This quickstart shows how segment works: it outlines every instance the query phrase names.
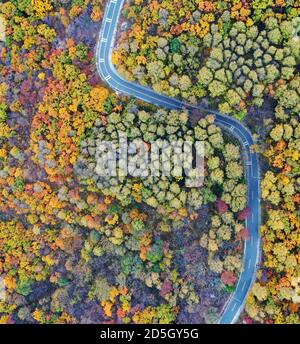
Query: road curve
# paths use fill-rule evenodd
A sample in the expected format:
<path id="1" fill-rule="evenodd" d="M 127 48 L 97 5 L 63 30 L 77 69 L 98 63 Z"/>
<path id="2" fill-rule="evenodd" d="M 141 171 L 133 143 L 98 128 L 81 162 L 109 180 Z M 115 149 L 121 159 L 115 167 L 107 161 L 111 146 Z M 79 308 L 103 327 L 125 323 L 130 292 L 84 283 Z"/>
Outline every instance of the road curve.
<path id="1" fill-rule="evenodd" d="M 115 36 L 122 7 L 125 0 L 108 0 L 97 45 L 96 57 L 97 69 L 102 79 L 114 90 L 156 105 L 160 107 L 179 110 L 184 109 L 190 110 L 197 109 L 214 114 L 216 118 L 216 123 L 225 129 L 239 140 L 243 148 L 245 173 L 247 178 L 248 188 L 248 205 L 251 210 L 250 216 L 246 221 L 246 226 L 250 233 L 249 239 L 245 241 L 244 249 L 243 266 L 235 291 L 229 299 L 224 307 L 219 320 L 219 324 L 227 324 L 234 323 L 239 316 L 243 308 L 248 294 L 255 279 L 258 265 L 260 260 L 261 244 L 259 231 L 261 218 L 260 211 L 260 175 L 258 157 L 256 153 L 251 151 L 250 146 L 255 143 L 250 132 L 242 123 L 233 118 L 219 112 L 205 108 L 192 105 L 182 101 L 157 93 L 151 89 L 124 79 L 117 72 L 111 61 L 111 56 L 114 44 Z"/>

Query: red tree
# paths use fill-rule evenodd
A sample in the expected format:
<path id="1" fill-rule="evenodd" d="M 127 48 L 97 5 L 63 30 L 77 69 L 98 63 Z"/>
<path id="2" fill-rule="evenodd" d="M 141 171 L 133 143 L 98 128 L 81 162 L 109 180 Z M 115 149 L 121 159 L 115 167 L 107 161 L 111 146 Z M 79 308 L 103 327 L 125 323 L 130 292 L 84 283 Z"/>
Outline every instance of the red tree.
<path id="1" fill-rule="evenodd" d="M 229 206 L 228 206 L 223 200 L 219 199 L 216 202 L 216 206 L 219 213 L 222 214 L 228 211 Z"/>
<path id="2" fill-rule="evenodd" d="M 246 220 L 248 217 L 249 219 L 249 217 L 251 213 L 251 209 L 248 207 L 245 208 L 245 209 L 240 212 L 238 216 L 238 220 L 243 221 L 241 220 Z"/>
<path id="3" fill-rule="evenodd" d="M 232 272 L 228 271 L 224 271 L 221 276 L 221 280 L 225 285 L 229 285 L 230 286 L 234 285 L 237 279 L 236 275 Z"/>

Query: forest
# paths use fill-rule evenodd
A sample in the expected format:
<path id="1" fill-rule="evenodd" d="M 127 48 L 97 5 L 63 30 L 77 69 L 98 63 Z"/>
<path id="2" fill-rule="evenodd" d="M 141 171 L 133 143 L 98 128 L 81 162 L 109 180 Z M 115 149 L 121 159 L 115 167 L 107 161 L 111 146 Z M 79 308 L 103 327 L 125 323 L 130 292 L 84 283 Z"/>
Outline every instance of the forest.
<path id="1" fill-rule="evenodd" d="M 53 324 L 72 323 L 208 323 L 217 323 L 224 306 L 234 291 L 241 271 L 244 246 L 250 234 L 245 222 L 252 212 L 247 203 L 247 184 L 243 166 L 242 145 L 215 123 L 215 115 L 163 109 L 116 93 L 102 81 L 96 70 L 95 49 L 106 4 L 105 0 L 4 0 L 0 5 L 0 324 L 27 323 Z M 112 60 L 123 77 L 154 89 L 158 92 L 195 104 L 205 105 L 234 117 L 247 125 L 258 142 L 251 148 L 259 153 L 261 169 L 262 209 L 262 263 L 238 323 L 300 324 L 300 91 L 300 0 L 236 0 L 214 1 L 190 0 L 127 0 L 124 5 Z M 111 139 L 116 145 L 119 130 L 125 131 L 132 140 L 141 139 L 147 148 L 156 139 L 202 141 L 205 146 L 205 177 L 201 188 L 185 188 L 185 177 L 143 178 L 103 178 L 97 169 L 98 141 Z"/>

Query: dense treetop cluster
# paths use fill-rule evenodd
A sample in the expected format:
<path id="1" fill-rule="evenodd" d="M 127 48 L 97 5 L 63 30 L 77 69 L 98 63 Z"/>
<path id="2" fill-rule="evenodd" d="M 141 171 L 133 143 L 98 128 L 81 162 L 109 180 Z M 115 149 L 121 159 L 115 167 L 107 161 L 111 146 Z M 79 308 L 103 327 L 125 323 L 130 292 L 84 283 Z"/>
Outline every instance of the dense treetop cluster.
<path id="1" fill-rule="evenodd" d="M 143 2 L 127 1 L 123 14 L 127 24 L 127 29 L 121 33 L 117 48 L 114 53 L 113 59 L 120 73 L 130 80 L 135 80 L 144 85 L 150 85 L 158 92 L 174 97 L 178 97 L 193 103 L 200 102 L 207 98 L 218 106 L 219 110 L 241 119 L 247 114 L 247 105 L 262 106 L 265 96 L 272 94 L 274 85 L 289 80 L 293 77 L 300 55 L 299 38 L 296 33 L 299 28 L 299 7 L 296 0 L 279 6 L 271 1 L 256 2 L 240 1 L 213 2 L 207 1 L 170 1 L 166 0 L 159 2 L 150 0 Z"/>
<path id="2" fill-rule="evenodd" d="M 276 90 L 275 97 L 278 102 L 275 111 L 275 122 L 266 123 L 269 127 L 268 139 L 264 154 L 269 164 L 270 168 L 265 174 L 261 184 L 262 188 L 262 197 L 266 204 L 266 220 L 261 229 L 263 240 L 264 264 L 259 274 L 258 281 L 254 286 L 246 307 L 248 314 L 257 321 L 274 323 L 292 323 L 299 324 L 299 318 L 300 290 L 299 286 L 300 278 L 299 261 L 300 233 L 300 216 L 299 212 L 300 204 L 300 140 L 299 111 L 296 110 L 299 103 L 299 75 L 287 85 L 281 86 Z"/>
<path id="3" fill-rule="evenodd" d="M 155 208 L 163 208 L 166 212 L 177 211 L 185 212 L 184 208 L 198 209 L 204 204 L 216 201 L 218 197 L 226 202 L 235 213 L 244 209 L 247 204 L 246 194 L 247 190 L 243 177 L 243 167 L 240 160 L 239 147 L 229 142 L 224 136 L 220 128 L 215 125 L 213 115 L 202 118 L 193 128 L 188 120 L 188 113 L 182 112 L 159 110 L 154 113 L 127 108 L 121 113 L 112 113 L 106 117 L 105 125 L 100 120 L 93 130 L 93 135 L 81 143 L 83 156 L 78 165 L 80 175 L 85 176 L 95 181 L 97 187 L 105 194 L 113 194 L 124 204 L 130 204 L 134 201 L 144 202 Z M 139 139 L 149 145 L 148 149 L 151 151 L 151 145 L 160 139 L 170 144 L 176 142 L 176 144 L 187 142 L 193 143 L 200 142 L 203 146 L 204 162 L 204 185 L 200 187 L 186 187 L 193 179 L 193 175 L 187 175 L 188 171 L 182 169 L 182 173 L 176 171 L 180 166 L 172 155 L 177 153 L 178 161 L 183 151 L 183 147 L 172 148 L 170 152 L 170 176 L 163 176 L 160 172 L 158 176 L 153 176 L 151 169 L 151 154 L 145 166 L 145 177 L 137 178 L 128 175 L 120 176 L 120 171 L 116 171 L 118 175 L 109 177 L 101 175 L 103 166 L 98 166 L 97 161 L 100 149 L 98 145 L 105 141 L 111 141 L 116 144 L 115 149 L 119 150 L 120 141 L 122 133 L 127 133 L 129 142 Z M 159 165 L 163 160 L 163 156 L 156 156 Z M 131 152 L 132 157 L 137 152 Z M 133 176 L 135 171 L 131 171 Z"/>

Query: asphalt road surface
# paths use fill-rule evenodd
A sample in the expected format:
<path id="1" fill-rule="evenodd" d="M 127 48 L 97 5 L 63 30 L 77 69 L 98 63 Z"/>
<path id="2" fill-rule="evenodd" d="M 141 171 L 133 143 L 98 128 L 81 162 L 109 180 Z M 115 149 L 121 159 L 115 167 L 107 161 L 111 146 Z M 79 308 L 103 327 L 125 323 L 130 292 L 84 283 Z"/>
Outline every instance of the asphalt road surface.
<path id="1" fill-rule="evenodd" d="M 251 210 L 250 216 L 246 221 L 246 226 L 250 233 L 249 239 L 245 241 L 243 261 L 243 267 L 235 290 L 224 307 L 218 323 L 225 324 L 234 323 L 237 319 L 242 311 L 248 294 L 255 279 L 257 269 L 260 259 L 260 237 L 259 230 L 261 218 L 260 211 L 260 175 L 258 158 L 256 153 L 251 151 L 250 147 L 255 143 L 250 132 L 241 122 L 217 111 L 210 110 L 206 108 L 195 106 L 173 98 L 157 93 L 151 89 L 126 80 L 119 75 L 111 61 L 111 56 L 114 44 L 115 36 L 121 11 L 123 6 L 124 0 L 109 0 L 105 12 L 97 46 L 97 69 L 102 79 L 113 89 L 118 92 L 135 97 L 144 101 L 164 108 L 180 110 L 185 109 L 189 110 L 198 109 L 215 115 L 217 124 L 237 138 L 243 147 L 244 157 L 244 163 L 248 186 L 248 205 Z"/>

